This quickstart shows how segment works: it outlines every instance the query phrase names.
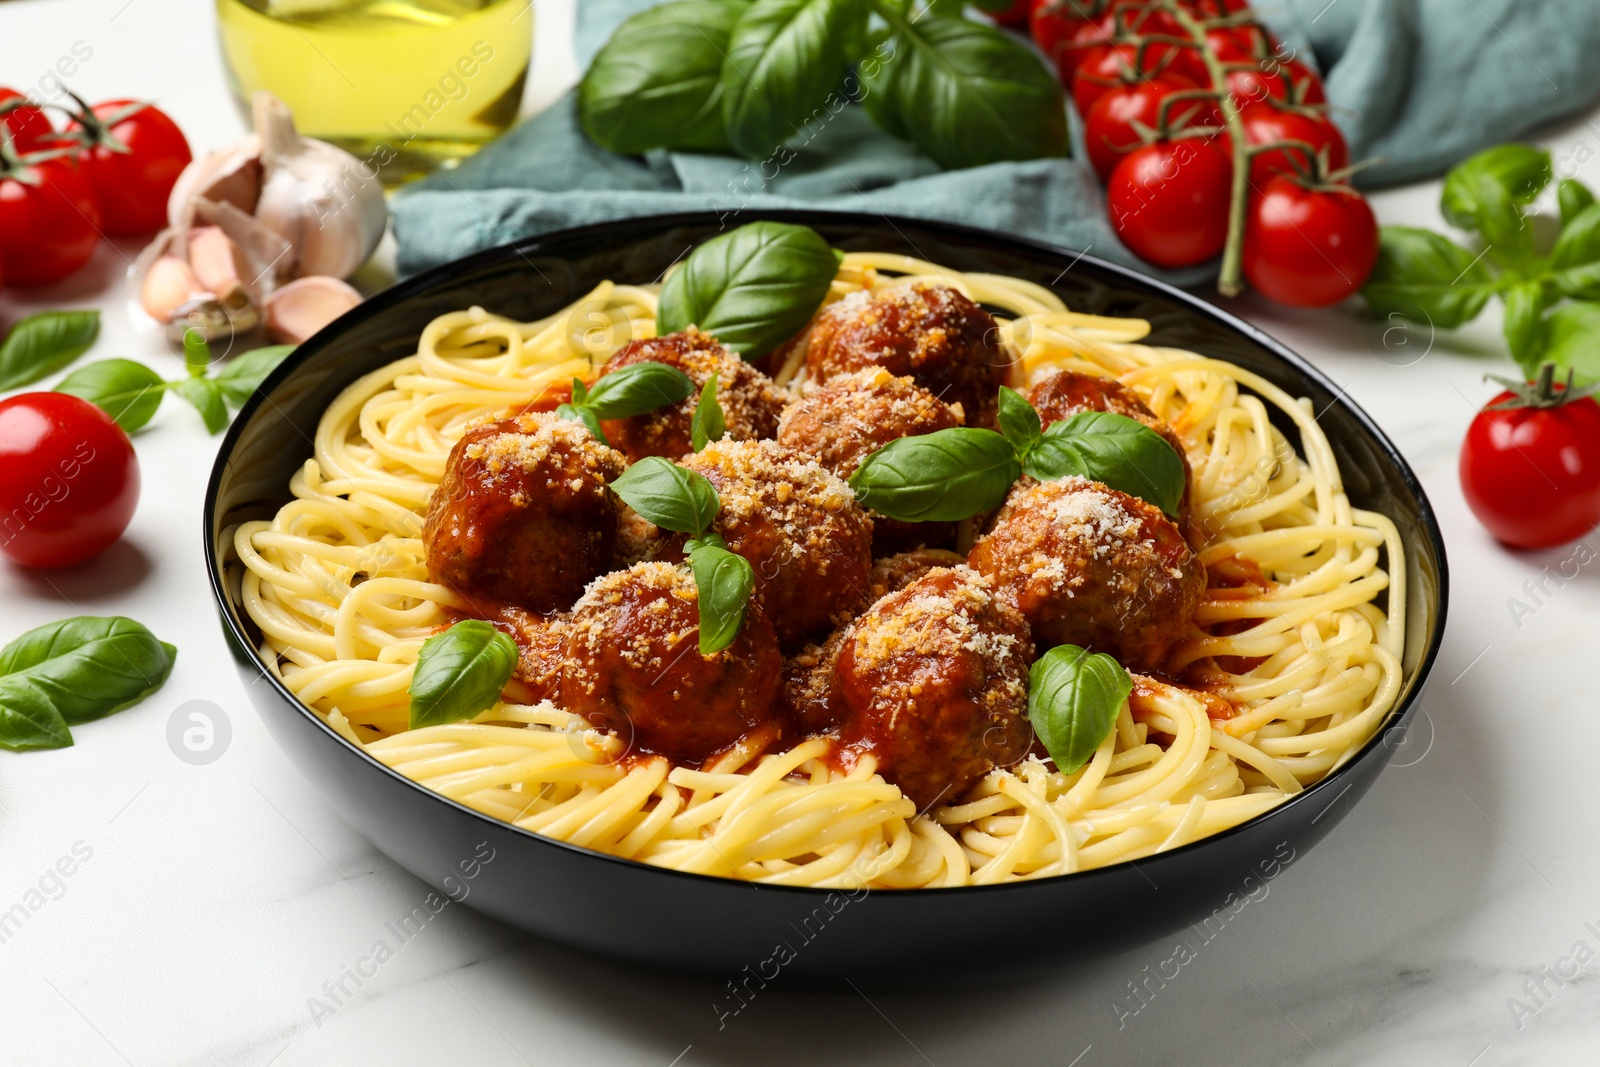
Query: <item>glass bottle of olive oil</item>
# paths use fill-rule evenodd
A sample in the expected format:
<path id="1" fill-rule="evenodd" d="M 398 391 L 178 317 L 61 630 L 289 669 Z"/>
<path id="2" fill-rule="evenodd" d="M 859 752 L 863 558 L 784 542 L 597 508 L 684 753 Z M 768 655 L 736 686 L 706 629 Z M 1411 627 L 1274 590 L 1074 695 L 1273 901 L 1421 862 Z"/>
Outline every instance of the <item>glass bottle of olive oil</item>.
<path id="1" fill-rule="evenodd" d="M 531 56 L 534 15 L 531 0 L 216 0 L 221 45 L 232 91 L 247 115 L 253 92 L 264 88 L 286 101 L 302 133 L 339 145 L 374 166 L 389 185 L 459 162 L 511 125 L 518 113 Z"/>

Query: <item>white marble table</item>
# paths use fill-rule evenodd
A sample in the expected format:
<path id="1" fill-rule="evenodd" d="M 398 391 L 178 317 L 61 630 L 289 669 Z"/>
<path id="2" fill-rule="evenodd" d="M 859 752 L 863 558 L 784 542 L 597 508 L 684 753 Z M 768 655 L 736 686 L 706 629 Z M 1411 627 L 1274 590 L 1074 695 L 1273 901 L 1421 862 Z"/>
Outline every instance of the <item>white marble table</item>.
<path id="1" fill-rule="evenodd" d="M 0 640 L 68 613 L 130 614 L 182 650 L 168 686 L 140 707 L 77 730 L 74 749 L 0 757 L 0 913 L 21 902 L 29 917 L 0 939 L 0 1063 L 21 1065 L 584 1064 L 1083 1064 L 1589 1064 L 1600 1058 L 1600 949 L 1600 832 L 1591 827 L 1597 706 L 1593 677 L 1600 569 L 1590 562 L 1517 621 L 1507 603 L 1572 555 L 1571 549 L 1515 556 L 1495 546 L 1466 511 L 1455 474 L 1457 446 L 1475 407 L 1491 394 L 1481 375 L 1505 369 L 1494 318 L 1456 338 L 1390 334 L 1352 312 L 1301 314 L 1246 300 L 1237 309 L 1317 362 L 1391 433 L 1425 482 L 1448 538 L 1455 592 L 1444 650 L 1413 739 L 1368 796 L 1326 842 L 1279 877 L 1138 1012 L 1118 1019 L 1117 998 L 1174 948 L 1165 942 L 1036 984 L 913 995 L 771 988 L 719 1031 L 714 984 L 615 966 L 544 944 L 452 904 L 403 946 L 384 925 L 418 906 L 428 891 L 349 829 L 267 737 L 229 662 L 201 568 L 200 504 L 215 448 L 190 410 L 171 402 L 136 442 L 146 484 L 127 538 L 92 565 L 51 575 L 0 567 Z M 78 40 L 94 50 L 71 83 L 92 99 L 128 95 L 156 98 L 203 148 L 236 136 L 240 124 L 225 93 L 206 0 L 8 0 L 0 5 L 0 84 L 29 85 Z M 91 269 L 50 292 L 0 295 L 0 321 L 41 306 L 98 306 L 106 318 L 96 357 L 139 356 L 175 375 L 180 362 L 131 325 L 124 248 L 102 247 Z M 551 98 L 576 76 L 568 45 L 573 0 L 541 0 L 537 70 L 527 107 Z M 197 766 L 175 757 L 167 729 L 176 709 L 198 699 L 219 706 L 232 735 L 219 759 Z M 1436 184 L 1377 196 L 1382 220 L 1436 225 Z M 1600 153 L 1600 123 L 1571 122 L 1540 135 L 1561 160 Z M 359 986 L 345 974 L 383 938 L 395 955 Z M 1071 945 L 1044 943 L 1007 950 L 1070 955 Z"/>

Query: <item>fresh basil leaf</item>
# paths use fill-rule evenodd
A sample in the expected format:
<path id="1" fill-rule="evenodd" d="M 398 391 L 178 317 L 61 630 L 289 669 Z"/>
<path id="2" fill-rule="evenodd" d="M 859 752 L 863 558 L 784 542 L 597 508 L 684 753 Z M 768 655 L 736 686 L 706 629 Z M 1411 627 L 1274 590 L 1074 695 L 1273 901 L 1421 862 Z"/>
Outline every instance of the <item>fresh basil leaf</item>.
<path id="1" fill-rule="evenodd" d="M 695 390 L 691 379 L 679 369 L 662 363 L 646 361 L 629 365 L 605 374 L 597 380 L 580 404 L 602 419 L 622 419 L 643 414 L 684 399 Z"/>
<path id="2" fill-rule="evenodd" d="M 215 380 L 198 377 L 189 377 L 170 383 L 170 387 L 192 404 L 201 415 L 208 433 L 215 434 L 227 426 L 229 419 L 222 388 Z"/>
<path id="3" fill-rule="evenodd" d="M 896 118 L 886 129 L 897 126 L 909 132 L 911 139 L 943 168 L 954 169 L 1006 161 L 1065 156 L 1069 153 L 1064 93 L 1061 84 L 1036 53 L 1014 37 L 993 27 L 960 17 L 930 14 L 915 21 L 880 7 L 894 29 L 894 56 L 883 63 L 886 69 L 871 85 L 891 95 L 868 113 L 875 118 L 891 108 Z"/>
<path id="4" fill-rule="evenodd" d="M 693 450 L 698 453 L 710 443 L 722 440 L 726 433 L 725 415 L 717 397 L 719 374 L 714 372 L 702 388 L 699 400 L 693 414 L 691 425 L 691 441 Z"/>
<path id="5" fill-rule="evenodd" d="M 146 425 L 158 409 L 168 384 L 151 369 L 135 361 L 124 359 L 109 359 L 90 363 L 70 373 L 56 386 L 55 391 L 79 397 L 101 408 L 128 434 Z"/>
<path id="6" fill-rule="evenodd" d="M 294 345 L 277 345 L 258 348 L 230 359 L 213 379 L 221 389 L 226 405 L 236 409 L 242 407 L 265 379 L 294 349 Z"/>
<path id="7" fill-rule="evenodd" d="M 1477 317 L 1494 291 L 1494 278 L 1478 256 L 1440 234 L 1428 230 L 1401 226 L 1383 226 L 1380 230 L 1380 250 L 1378 260 L 1362 292 L 1374 317 L 1386 317 L 1393 312 L 1417 322 L 1428 322 L 1440 329 L 1454 329 Z"/>
<path id="8" fill-rule="evenodd" d="M 1441 196 L 1441 210 L 1446 220 L 1457 228 L 1478 234 L 1488 247 L 1491 256 L 1513 268 L 1525 268 L 1532 255 L 1532 234 L 1521 208 L 1532 202 L 1551 179 L 1550 152 L 1522 144 L 1508 143 L 1485 150 L 1454 166 L 1446 175 Z"/>
<path id="9" fill-rule="evenodd" d="M 47 311 L 30 316 L 17 323 L 0 346 L 0 390 L 7 390 L 29 384 L 67 365 L 90 348 L 99 334 L 100 316 L 98 311 Z"/>
<path id="10" fill-rule="evenodd" d="M 579 407 L 587 405 L 589 396 L 589 388 L 581 378 L 573 377 L 571 386 L 572 404 Z"/>
<path id="11" fill-rule="evenodd" d="M 710 529 L 721 504 L 715 490 L 705 477 L 660 457 L 647 457 L 633 464 L 610 485 L 614 492 L 640 515 L 662 529 L 698 537 Z"/>
<path id="12" fill-rule="evenodd" d="M 1554 298 L 1540 281 L 1524 281 L 1511 286 L 1502 293 L 1504 309 L 1503 333 L 1513 359 L 1531 376 L 1538 369 L 1543 338 L 1543 313 Z"/>
<path id="13" fill-rule="evenodd" d="M 1568 177 L 1558 182 L 1558 202 L 1561 222 L 1564 228 L 1581 212 L 1595 202 L 1594 194 L 1582 182 Z"/>
<path id="14" fill-rule="evenodd" d="M 898 51 L 899 41 L 890 33 L 882 31 L 872 37 L 873 52 L 858 61 L 856 70 L 861 86 L 861 104 L 872 122 L 884 132 L 900 140 L 913 140 L 912 131 L 898 107 L 898 89 L 895 83 L 897 74 L 905 65 L 892 62 Z"/>
<path id="15" fill-rule="evenodd" d="M 1544 321 L 1542 355 L 1544 359 L 1555 363 L 1559 378 L 1569 369 L 1574 370 L 1579 386 L 1600 382 L 1600 302 L 1573 302 L 1558 306 Z"/>
<path id="16" fill-rule="evenodd" d="M 424 641 L 410 685 L 409 726 L 413 729 L 469 719 L 494 706 L 511 676 L 518 659 L 517 643 L 486 621 L 465 620 Z"/>
<path id="17" fill-rule="evenodd" d="M 581 422 L 598 442 L 609 447 L 609 441 L 604 432 L 599 418 L 593 409 L 584 404 L 561 404 L 556 410 L 557 416 L 564 419 Z"/>
<path id="18" fill-rule="evenodd" d="M 1058 645 L 1041 656 L 1030 669 L 1028 704 L 1029 717 L 1036 734 L 1062 774 L 1072 774 L 1088 763 L 1114 727 L 1116 719 L 1132 690 L 1132 680 L 1127 671 L 1109 654 L 1092 652 L 1073 644 Z"/>
<path id="19" fill-rule="evenodd" d="M 1000 431 L 1012 445 L 1019 459 L 1024 459 L 1030 450 L 1040 441 L 1042 434 L 1042 424 L 1039 414 L 1026 399 L 1015 390 L 1002 386 L 999 391 L 999 399 L 997 419 Z"/>
<path id="20" fill-rule="evenodd" d="M 697 326 L 748 359 L 760 357 L 791 338 L 805 326 L 828 292 L 843 257 L 815 231 L 805 226 L 763 221 L 746 225 L 700 244 L 663 286 L 658 307 L 658 332 L 664 335 Z"/>
<path id="21" fill-rule="evenodd" d="M 678 0 L 644 10 L 623 22 L 595 56 L 578 89 L 578 114 L 584 131 L 594 143 L 612 152 L 637 155 L 658 147 L 692 151 L 723 151 L 729 147 L 723 116 L 723 68 L 733 26 L 749 5 L 745 0 Z"/>
<path id="22" fill-rule="evenodd" d="M 191 328 L 185 331 L 183 337 L 183 347 L 186 369 L 191 377 L 203 377 L 210 365 L 212 357 L 211 347 L 198 330 Z"/>
<path id="23" fill-rule="evenodd" d="M 865 5 L 858 0 L 757 0 L 747 6 L 732 29 L 722 73 L 723 115 L 728 141 L 738 153 L 756 160 L 767 156 L 795 136 L 802 123 L 828 102 L 829 94 L 840 88 L 849 57 L 844 53 L 845 42 L 865 24 Z"/>
<path id="24" fill-rule="evenodd" d="M 1012 444 L 1002 435 L 990 430 L 962 427 L 898 439 L 870 454 L 848 481 L 861 505 L 900 521 L 959 521 L 999 506 L 1022 471 Z"/>
<path id="25" fill-rule="evenodd" d="M 128 618 L 81 616 L 58 621 L 27 632 L 0 650 L 0 746 L 15 748 L 61 747 L 72 743 L 66 727 L 91 721 L 139 703 L 162 686 L 170 674 L 177 649 L 157 639 L 147 628 Z"/>
<path id="26" fill-rule="evenodd" d="M 696 583 L 699 605 L 699 652 L 703 655 L 713 654 L 731 645 L 740 632 L 754 585 L 754 571 L 749 561 L 718 544 L 700 542 L 691 545 L 688 561 Z"/>
<path id="27" fill-rule="evenodd" d="M 1562 230 L 1551 252 L 1549 280 L 1565 295 L 1577 299 L 1600 300 L 1600 204 L 1591 204 L 1565 219 Z"/>
<path id="28" fill-rule="evenodd" d="M 1175 449 L 1161 435 L 1135 419 L 1118 414 L 1096 411 L 1082 412 L 1051 424 L 1021 466 L 1026 474 L 1040 480 L 1055 480 L 1075 475 L 1093 480 L 1151 503 L 1170 516 L 1175 516 L 1186 485 L 1183 464 Z"/>

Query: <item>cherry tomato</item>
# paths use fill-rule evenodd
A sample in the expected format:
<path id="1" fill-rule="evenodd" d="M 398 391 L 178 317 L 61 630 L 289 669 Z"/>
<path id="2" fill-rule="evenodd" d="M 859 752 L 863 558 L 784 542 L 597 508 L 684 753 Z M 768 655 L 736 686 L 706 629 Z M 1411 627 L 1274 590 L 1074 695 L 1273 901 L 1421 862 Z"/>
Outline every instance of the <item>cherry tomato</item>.
<path id="1" fill-rule="evenodd" d="M 7 171 L 0 168 L 0 269 L 12 285 L 36 285 L 59 281 L 81 268 L 92 256 L 100 236 L 101 214 L 89 180 L 75 160 L 58 157 Z"/>
<path id="2" fill-rule="evenodd" d="M 1190 70 L 1192 62 L 1181 50 L 1165 44 L 1158 43 L 1143 48 L 1142 54 L 1139 46 L 1128 44 L 1095 47 L 1085 55 L 1073 74 L 1070 87 L 1074 103 L 1080 115 L 1087 116 L 1100 97 L 1110 90 L 1158 78 L 1190 88 L 1198 83 Z"/>
<path id="3" fill-rule="evenodd" d="M 1321 186 L 1309 188 L 1289 176 L 1281 174 L 1271 178 L 1248 206 L 1243 253 L 1243 270 L 1250 284 L 1264 295 L 1280 303 L 1306 307 L 1319 307 L 1334 304 L 1357 292 L 1370 273 L 1378 257 L 1378 226 L 1366 198 L 1348 186 Z"/>
<path id="4" fill-rule="evenodd" d="M 1176 268 L 1200 264 L 1221 252 L 1226 242 L 1232 163 L 1213 143 L 1197 137 L 1147 145 L 1127 155 L 1115 168 L 1107 185 L 1108 208 L 1114 229 L 1123 242 L 1140 257 L 1160 267 Z"/>
<path id="5" fill-rule="evenodd" d="M 1492 535 L 1509 546 L 1545 549 L 1575 540 L 1600 525 L 1600 406 L 1591 396 L 1565 401 L 1562 386 L 1541 375 L 1541 384 L 1518 392 L 1502 391 L 1471 423 L 1461 449 L 1459 476 L 1468 507 Z M 1492 410 L 1509 401 L 1525 405 Z"/>
<path id="6" fill-rule="evenodd" d="M 29 106 L 20 106 L 0 116 L 0 122 L 9 130 L 15 149 L 20 153 L 31 152 L 40 146 L 40 141 L 51 136 L 54 131 L 48 118 L 40 108 Z M 25 99 L 24 94 L 8 88 L 0 88 L 0 109 L 14 99 Z"/>
<path id="7" fill-rule="evenodd" d="M 73 122 L 68 131 L 80 131 L 91 143 L 81 157 L 101 205 L 105 232 L 110 235 L 137 235 L 161 229 L 166 224 L 168 195 L 192 156 L 187 140 L 176 124 L 157 108 L 146 105 L 129 114 L 134 101 L 116 100 L 94 105 L 93 116 L 110 124 L 85 130 L 83 123 Z M 112 141 L 126 147 L 127 152 L 116 151 Z"/>
<path id="8" fill-rule="evenodd" d="M 1234 27 L 1214 27 L 1206 31 L 1207 46 L 1222 61 L 1243 62 L 1258 60 L 1264 56 L 1270 56 L 1276 46 L 1273 37 L 1259 26 L 1246 25 Z"/>
<path id="9" fill-rule="evenodd" d="M 1323 116 L 1284 108 L 1272 101 L 1263 101 L 1243 107 L 1240 118 L 1245 127 L 1249 143 L 1255 145 L 1288 140 L 1303 142 L 1325 155 L 1329 170 L 1340 170 L 1349 165 L 1348 146 L 1337 128 Z M 1301 149 L 1285 148 L 1259 153 L 1252 158 L 1250 177 L 1252 184 L 1260 190 L 1274 174 L 1295 172 L 1296 166 L 1310 172 L 1313 163 Z"/>
<path id="10" fill-rule="evenodd" d="M 23 566 L 51 568 L 73 565 L 100 553 L 119 538 L 133 515 L 139 495 L 140 479 L 136 456 L 127 435 L 99 407 L 66 393 L 30 392 L 0 401 L 0 552 Z"/>
<path id="11" fill-rule="evenodd" d="M 1111 46 L 1119 35 L 1140 34 L 1165 34 L 1182 35 L 1181 27 L 1167 13 L 1147 6 L 1144 0 L 1047 0 L 1035 0 L 1030 19 L 1030 33 L 1040 48 L 1055 64 L 1061 81 L 1069 86 L 1077 68 L 1094 48 Z"/>
<path id="12" fill-rule="evenodd" d="M 1291 57 L 1283 61 L 1278 72 L 1293 92 L 1287 97 L 1292 103 L 1306 104 L 1319 104 L 1327 102 L 1325 87 L 1321 78 L 1305 64 L 1299 60 Z"/>
<path id="13" fill-rule="evenodd" d="M 1180 5 L 1198 18 L 1217 18 L 1251 9 L 1248 0 L 1180 0 Z"/>
<path id="14" fill-rule="evenodd" d="M 1085 123 L 1085 144 L 1088 158 L 1103 184 L 1122 157 L 1145 143 L 1135 123 L 1151 129 L 1158 129 L 1162 101 L 1176 92 L 1194 88 L 1187 80 L 1164 75 L 1149 80 L 1115 87 L 1102 94 L 1089 111 Z M 1175 102 L 1167 108 L 1168 123 L 1175 128 L 1216 124 L 1221 120 L 1211 100 L 1195 99 Z"/>

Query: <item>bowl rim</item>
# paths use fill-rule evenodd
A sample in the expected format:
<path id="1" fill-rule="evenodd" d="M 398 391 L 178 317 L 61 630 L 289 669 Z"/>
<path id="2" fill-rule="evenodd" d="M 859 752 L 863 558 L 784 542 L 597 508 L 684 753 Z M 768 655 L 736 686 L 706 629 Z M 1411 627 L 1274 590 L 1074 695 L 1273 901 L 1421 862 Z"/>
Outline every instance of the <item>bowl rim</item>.
<path id="1" fill-rule="evenodd" d="M 742 220 L 854 225 L 866 230 L 913 228 L 994 246 L 1008 245 L 1066 261 L 1069 269 L 1081 263 L 1124 284 L 1142 288 L 1252 341 L 1288 367 L 1326 390 L 1368 437 L 1368 441 L 1398 473 L 1405 492 L 1419 504 L 1422 532 L 1438 560 L 1436 620 L 1431 639 L 1417 662 L 1414 683 L 1363 747 L 1318 781 L 1261 814 L 1166 852 L 1078 872 L 995 884 L 924 888 L 871 895 L 923 899 L 930 895 L 1019 893 L 1038 887 L 1119 875 L 1125 868 L 1167 861 L 1254 829 L 1311 802 L 1368 759 L 1410 718 L 1439 655 L 1446 627 L 1449 597 L 1449 570 L 1445 543 L 1431 502 L 1409 463 L 1375 421 L 1320 369 L 1259 328 L 1193 294 L 1129 268 L 1065 246 L 962 224 L 899 215 L 820 209 L 750 209 L 741 213 Z M 659 867 L 537 834 L 479 811 L 408 778 L 344 738 L 296 696 L 263 661 L 242 623 L 241 611 L 229 593 L 213 532 L 221 486 L 244 428 L 281 383 L 311 361 L 347 327 L 382 314 L 458 274 L 547 251 L 545 247 L 649 224 L 653 230 L 682 226 L 726 228 L 725 212 L 704 210 L 639 215 L 550 231 L 485 249 L 417 273 L 372 296 L 300 345 L 260 383 L 230 424 L 220 444 L 208 481 L 202 511 L 204 554 L 209 584 L 228 635 L 238 647 L 250 649 L 254 671 L 331 742 L 345 747 L 394 780 L 481 822 L 537 843 L 626 867 L 634 872 L 693 880 L 709 887 L 718 883 L 821 898 L 838 888 L 763 883 Z M 1341 789 L 1326 806 L 1329 810 L 1345 792 Z"/>

